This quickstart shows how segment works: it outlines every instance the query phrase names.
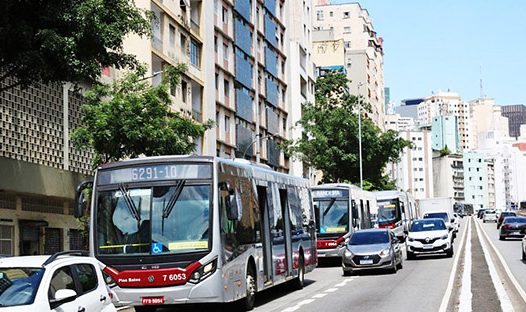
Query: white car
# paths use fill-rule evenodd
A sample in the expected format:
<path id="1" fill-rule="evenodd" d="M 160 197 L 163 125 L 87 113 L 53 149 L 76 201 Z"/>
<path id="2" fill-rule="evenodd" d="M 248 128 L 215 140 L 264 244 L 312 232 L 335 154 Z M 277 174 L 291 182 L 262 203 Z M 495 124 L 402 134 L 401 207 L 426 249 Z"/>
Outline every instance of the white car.
<path id="1" fill-rule="evenodd" d="M 94 258 L 83 256 L 78 252 L 62 252 L 51 256 L 25 256 L 0 258 L 0 312 L 44 311 L 105 312 L 115 312 L 116 308 L 111 301 L 111 296 L 102 274 L 98 260 Z"/>
<path id="2" fill-rule="evenodd" d="M 433 212 L 428 212 L 423 215 L 424 220 L 425 219 L 430 218 L 439 218 L 443 220 L 447 229 L 451 229 L 452 231 L 452 239 L 456 239 L 456 233 L 458 232 L 458 228 L 455 224 L 455 220 L 453 215 L 446 211 L 431 211 Z"/>
<path id="3" fill-rule="evenodd" d="M 452 232 L 452 228 L 448 228 L 442 218 L 427 218 L 413 221 L 409 230 L 407 233 L 406 245 L 407 259 L 410 260 L 415 259 L 417 255 L 444 253 L 449 257 L 453 256 Z"/>
<path id="4" fill-rule="evenodd" d="M 484 212 L 483 219 L 483 223 L 491 221 L 497 223 L 498 219 L 497 214 L 495 210 L 489 209 Z"/>

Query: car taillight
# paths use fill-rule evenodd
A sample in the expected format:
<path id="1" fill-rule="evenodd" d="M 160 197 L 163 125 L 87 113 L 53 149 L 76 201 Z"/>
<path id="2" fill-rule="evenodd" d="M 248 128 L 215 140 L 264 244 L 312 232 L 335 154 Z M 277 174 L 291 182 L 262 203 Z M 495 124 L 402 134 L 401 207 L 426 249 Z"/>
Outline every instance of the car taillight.
<path id="1" fill-rule="evenodd" d="M 389 223 L 387 224 L 381 224 L 380 223 L 379 228 L 384 228 L 391 229 L 395 228 L 395 224 L 393 223 Z"/>

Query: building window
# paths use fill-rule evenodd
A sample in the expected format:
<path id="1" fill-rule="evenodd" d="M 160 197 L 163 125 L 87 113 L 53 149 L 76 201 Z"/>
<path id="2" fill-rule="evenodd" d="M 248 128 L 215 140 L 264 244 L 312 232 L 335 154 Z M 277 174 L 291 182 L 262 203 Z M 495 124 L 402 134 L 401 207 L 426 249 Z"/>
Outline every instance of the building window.
<path id="1" fill-rule="evenodd" d="M 181 80 L 181 88 L 182 102 L 185 103 L 186 103 L 187 99 L 187 82 L 183 80 L 182 82 Z"/>
<path id="2" fill-rule="evenodd" d="M 0 255 L 11 256 L 13 255 L 13 226 L 5 225 L 0 225 Z"/>
<path id="3" fill-rule="evenodd" d="M 219 74 L 216 73 L 215 76 L 215 86 L 216 90 L 218 90 L 219 78 Z"/>
<path id="4" fill-rule="evenodd" d="M 324 16 L 323 12 L 324 14 L 323 10 L 318 10 L 317 13 L 317 20 L 320 21 L 324 20 Z"/>
<path id="5" fill-rule="evenodd" d="M 224 94 L 225 98 L 228 98 L 230 94 L 230 92 L 229 81 L 225 79 L 224 82 Z"/>
<path id="6" fill-rule="evenodd" d="M 345 28 L 344 26 L 344 33 L 350 33 L 351 31 L 351 27 L 350 26 L 346 26 Z"/>
<path id="7" fill-rule="evenodd" d="M 217 51 L 218 41 L 217 36 L 214 36 L 214 51 L 217 52 L 218 50 Z"/>
<path id="8" fill-rule="evenodd" d="M 190 43 L 190 61 L 194 66 L 199 67 L 200 65 L 200 47 L 198 43 L 194 40 L 192 39 Z"/>
<path id="9" fill-rule="evenodd" d="M 222 20 L 223 24 L 227 24 L 228 22 L 228 10 L 224 7 L 223 6 L 222 15 Z"/>
<path id="10" fill-rule="evenodd" d="M 175 45 L 175 25 L 174 27 L 171 23 L 169 26 L 169 39 L 170 47 L 174 47 Z"/>
<path id="11" fill-rule="evenodd" d="M 346 19 L 350 18 L 350 13 L 348 10 L 347 12 L 343 12 L 343 18 Z"/>
<path id="12" fill-rule="evenodd" d="M 330 11 L 329 14 L 330 17 L 333 17 L 333 11 Z"/>
<path id="13" fill-rule="evenodd" d="M 224 60 L 228 60 L 229 52 L 229 48 L 227 44 L 223 44 L 223 56 Z"/>
<path id="14" fill-rule="evenodd" d="M 224 130 L 225 128 L 225 134 L 227 134 L 227 136 L 230 131 L 230 117 L 226 116 L 225 115 L 224 121 L 225 123 L 224 128 L 225 126 Z"/>

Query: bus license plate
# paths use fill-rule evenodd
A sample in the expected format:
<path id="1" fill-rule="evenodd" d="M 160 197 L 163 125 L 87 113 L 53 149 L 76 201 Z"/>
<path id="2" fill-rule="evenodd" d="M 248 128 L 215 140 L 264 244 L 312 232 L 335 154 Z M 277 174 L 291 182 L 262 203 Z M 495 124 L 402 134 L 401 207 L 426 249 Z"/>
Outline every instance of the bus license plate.
<path id="1" fill-rule="evenodd" d="M 362 265 L 366 265 L 373 264 L 373 260 L 371 259 L 367 260 L 360 260 L 360 264 Z"/>
<path id="2" fill-rule="evenodd" d="M 155 305 L 164 304 L 164 296 L 158 296 L 156 297 L 142 297 L 142 304 L 145 305 Z"/>
<path id="3" fill-rule="evenodd" d="M 423 247 L 423 249 L 432 249 L 433 247 L 433 245 L 431 244 L 424 244 Z"/>

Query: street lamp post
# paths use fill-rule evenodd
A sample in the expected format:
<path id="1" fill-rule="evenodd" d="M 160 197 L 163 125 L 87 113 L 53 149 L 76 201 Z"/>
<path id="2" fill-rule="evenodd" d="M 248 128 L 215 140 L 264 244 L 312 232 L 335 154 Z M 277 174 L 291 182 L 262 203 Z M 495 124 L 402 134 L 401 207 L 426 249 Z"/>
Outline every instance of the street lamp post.
<path id="1" fill-rule="evenodd" d="M 245 159 L 247 153 L 249 148 L 255 143 L 259 140 L 275 137 L 275 135 L 266 135 L 260 138 L 261 134 L 256 134 L 254 139 L 253 140 L 245 149 L 242 155 L 242 158 Z M 258 146 L 256 153 L 256 162 L 258 163 L 260 162 L 259 143 Z"/>
<path id="2" fill-rule="evenodd" d="M 358 82 L 358 97 L 359 95 L 358 104 L 358 121 L 359 133 L 358 137 L 359 145 L 359 166 L 360 184 L 360 188 L 364 189 L 363 188 L 363 179 L 362 158 L 362 147 L 361 118 L 361 98 L 360 89 L 363 84 L 361 81 L 359 84 Z"/>

